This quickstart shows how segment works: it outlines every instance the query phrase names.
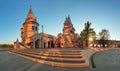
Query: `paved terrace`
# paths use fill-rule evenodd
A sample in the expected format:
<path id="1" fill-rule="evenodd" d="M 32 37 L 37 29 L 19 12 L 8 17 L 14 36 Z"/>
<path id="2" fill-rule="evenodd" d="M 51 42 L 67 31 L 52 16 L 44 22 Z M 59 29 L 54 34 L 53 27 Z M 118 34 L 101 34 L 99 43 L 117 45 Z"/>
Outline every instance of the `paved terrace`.
<path id="1" fill-rule="evenodd" d="M 2 69 L 2 71 L 42 71 L 40 70 L 45 71 L 81 71 L 79 70 L 84 71 L 107 71 L 105 70 L 114 71 L 118 71 L 120 70 L 119 65 L 120 67 L 120 61 L 117 60 L 120 60 L 120 52 L 118 48 L 105 48 L 107 49 L 103 48 L 94 48 L 92 49 L 49 49 L 51 50 L 48 49 L 44 50 L 43 48 L 42 50 L 38 49 L 36 51 L 36 49 L 20 51 L 12 51 L 12 55 L 10 51 L 9 53 L 6 51 L 1 51 L 0 54 L 0 58 L 1 56 L 0 61 L 1 59 L 0 64 L 0 69 Z M 51 61 L 55 62 L 53 61 L 60 62 L 58 61 L 65 63 L 71 63 L 71 65 L 62 65 L 64 66 L 59 65 L 55 66 L 57 64 L 50 65 L 51 63 L 46 64 L 46 62 L 40 63 L 40 62 L 36 60 L 41 57 L 39 56 L 41 55 L 36 55 L 41 51 L 46 51 L 48 52 L 42 56 L 42 59 L 44 59 L 44 61 L 48 61 L 46 60 L 53 62 Z M 94 57 L 94 63 L 96 67 L 96 68 L 93 67 L 91 61 L 91 54 L 92 56 L 95 52 L 96 54 L 94 55 L 93 59 Z M 35 54 L 32 57 L 30 56 L 29 55 L 30 52 Z M 72 63 L 76 63 L 79 62 L 77 66 L 72 65 Z M 72 50 L 72 58 L 69 54 L 67 54 L 71 52 Z M 79 65 L 80 62 L 81 64 L 82 62 L 83 66 Z M 29 53 L 25 53 L 28 51 L 29 51 Z M 117 56 L 117 57 L 115 60 L 114 58 Z M 28 58 L 30 57 L 34 59 L 32 59 Z M 109 50 L 110 51 L 105 51 L 105 50 Z M 77 59 L 78 57 L 79 59 L 78 61 Z M 99 52 L 101 53 L 96 53 L 97 52 Z M 47 58 L 45 57 L 46 55 L 47 57 Z M 109 57 L 113 56 L 112 57 L 112 58 Z M 60 53 L 57 52 L 59 51 Z M 55 53 L 54 55 L 52 54 Z M 55 57 L 57 58 L 52 58 Z M 60 59 L 63 58 L 62 60 Z M 76 60 L 74 61 L 75 58 Z M 61 50 L 62 52 L 60 52 Z M 101 52 L 99 51 L 103 51 Z M 21 55 L 20 53 L 21 51 Z M 62 53 L 62 55 L 60 54 Z M 67 59 L 66 57 L 67 55 Z M 48 51 L 49 50 L 49 53 Z M 16 55 L 13 55 L 14 54 Z M 105 59 L 107 60 L 104 60 Z M 65 66 L 67 67 L 64 67 Z"/>
<path id="2" fill-rule="evenodd" d="M 57 48 L 58 49 L 54 48 L 52 49 L 29 49 L 25 50 L 13 51 L 9 52 L 12 53 L 18 56 L 31 60 L 35 62 L 41 63 L 42 64 L 46 64 L 52 66 L 58 67 L 73 68 L 85 68 L 90 66 L 90 58 L 92 62 L 92 66 L 94 66 L 94 62 L 92 58 L 93 58 L 93 56 L 95 53 L 107 50 L 116 49 L 114 48 L 96 48 L 88 49 L 72 48 L 63 48 L 65 49 Z"/>

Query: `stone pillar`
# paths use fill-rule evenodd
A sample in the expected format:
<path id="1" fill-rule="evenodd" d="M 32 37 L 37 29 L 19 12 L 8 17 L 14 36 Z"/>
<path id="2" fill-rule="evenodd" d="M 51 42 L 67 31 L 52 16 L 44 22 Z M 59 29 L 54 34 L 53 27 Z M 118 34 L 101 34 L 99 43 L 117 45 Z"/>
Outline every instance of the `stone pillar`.
<path id="1" fill-rule="evenodd" d="M 42 38 L 41 36 L 40 43 L 40 48 L 42 48 Z"/>
<path id="2" fill-rule="evenodd" d="M 41 37 L 41 46 L 40 44 L 41 48 L 44 48 L 44 39 L 45 38 Z"/>
<path id="3" fill-rule="evenodd" d="M 44 38 L 42 36 L 42 48 L 44 48 Z"/>
<path id="4" fill-rule="evenodd" d="M 39 39 L 39 48 L 41 48 L 41 39 Z"/>
<path id="5" fill-rule="evenodd" d="M 33 40 L 33 48 L 35 48 L 35 40 Z"/>

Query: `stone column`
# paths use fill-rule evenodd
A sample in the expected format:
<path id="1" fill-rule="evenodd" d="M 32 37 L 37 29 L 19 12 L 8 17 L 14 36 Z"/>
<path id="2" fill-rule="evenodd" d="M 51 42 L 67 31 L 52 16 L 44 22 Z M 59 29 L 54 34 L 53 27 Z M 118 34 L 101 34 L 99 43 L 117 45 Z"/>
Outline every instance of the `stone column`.
<path id="1" fill-rule="evenodd" d="M 40 43 L 40 48 L 42 48 L 42 38 L 41 36 Z"/>
<path id="2" fill-rule="evenodd" d="M 35 40 L 33 40 L 33 48 L 35 48 Z"/>
<path id="3" fill-rule="evenodd" d="M 44 39 L 45 38 L 41 37 L 41 46 L 40 44 L 41 48 L 44 48 Z"/>
<path id="4" fill-rule="evenodd" d="M 39 48 L 41 48 L 41 39 L 39 37 Z"/>

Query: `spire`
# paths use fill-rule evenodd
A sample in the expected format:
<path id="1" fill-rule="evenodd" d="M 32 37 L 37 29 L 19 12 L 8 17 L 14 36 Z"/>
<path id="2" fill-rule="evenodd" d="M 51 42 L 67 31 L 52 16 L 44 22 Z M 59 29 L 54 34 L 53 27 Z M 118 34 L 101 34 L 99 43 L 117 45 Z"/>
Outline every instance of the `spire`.
<path id="1" fill-rule="evenodd" d="M 68 19 L 70 20 L 70 15 L 68 15 Z"/>
<path id="2" fill-rule="evenodd" d="M 66 24 L 72 26 L 71 19 L 70 20 L 70 15 L 67 16 L 69 17 L 66 17 L 64 24 L 65 25 Z"/>
<path id="3" fill-rule="evenodd" d="M 68 21 L 71 23 L 70 15 L 68 15 Z"/>
<path id="4" fill-rule="evenodd" d="M 30 7 L 27 18 L 31 18 L 35 19 L 35 17 L 32 10 L 32 6 L 30 6 Z"/>
<path id="5" fill-rule="evenodd" d="M 31 5 L 27 16 L 27 17 L 25 21 L 26 22 L 22 24 L 25 25 L 23 24 L 27 24 L 27 22 L 31 22 L 38 25 L 39 27 L 39 23 L 37 23 L 37 20 L 35 16 L 34 15 L 33 10 L 32 12 L 32 7 Z"/>
<path id="6" fill-rule="evenodd" d="M 74 33 L 75 30 L 71 21 L 70 16 L 71 15 L 68 15 L 65 20 L 64 25 L 63 32 L 67 31 L 65 30 L 67 29 Z M 69 33 L 69 32 L 68 31 L 68 33 Z"/>
<path id="7" fill-rule="evenodd" d="M 68 18 L 66 17 L 64 24 L 67 24 Z"/>
<path id="8" fill-rule="evenodd" d="M 70 15 L 68 15 L 68 19 L 70 26 L 74 27 L 73 26 L 70 18 Z"/>

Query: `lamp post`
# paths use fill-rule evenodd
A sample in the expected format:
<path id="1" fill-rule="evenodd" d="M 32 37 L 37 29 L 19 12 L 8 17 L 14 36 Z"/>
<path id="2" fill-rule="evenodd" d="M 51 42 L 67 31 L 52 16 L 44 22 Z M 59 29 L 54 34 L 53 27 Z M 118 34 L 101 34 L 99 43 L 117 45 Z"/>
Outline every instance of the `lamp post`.
<path id="1" fill-rule="evenodd" d="M 43 28 L 43 24 L 42 26 L 42 32 L 41 43 L 41 48 L 44 48 L 44 35 Z"/>

